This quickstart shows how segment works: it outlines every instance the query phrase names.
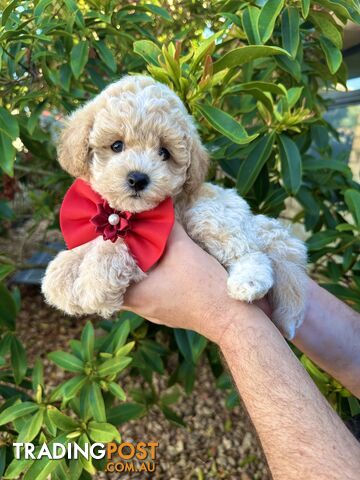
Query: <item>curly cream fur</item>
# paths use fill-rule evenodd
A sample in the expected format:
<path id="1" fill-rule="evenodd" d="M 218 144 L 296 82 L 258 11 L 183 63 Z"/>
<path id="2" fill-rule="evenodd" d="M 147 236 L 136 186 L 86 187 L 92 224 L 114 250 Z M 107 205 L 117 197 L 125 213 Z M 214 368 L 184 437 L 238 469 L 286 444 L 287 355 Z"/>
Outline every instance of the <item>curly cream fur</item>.
<path id="1" fill-rule="evenodd" d="M 269 293 L 274 306 L 274 321 L 287 337 L 292 338 L 304 315 L 304 271 L 306 263 L 306 251 L 302 242 L 291 236 L 290 232 L 276 220 L 252 214 L 247 203 L 232 190 L 227 190 L 204 182 L 208 164 L 208 155 L 200 140 L 193 120 L 176 94 L 166 86 L 146 76 L 128 76 L 111 85 L 93 100 L 74 113 L 66 123 L 59 145 L 59 162 L 72 176 L 85 178 L 115 209 L 136 212 L 151 209 L 169 196 L 174 199 L 177 217 L 194 240 L 217 259 L 228 271 L 228 292 L 233 298 L 250 302 Z M 136 264 L 123 241 L 119 239 L 113 244 L 99 238 L 73 250 L 62 252 L 50 263 L 45 275 L 42 288 L 48 302 L 70 314 L 97 313 L 106 317 L 121 308 L 123 295 L 130 283 L 140 281 L 145 275 Z M 145 173 L 150 177 L 150 185 L 135 198 L 125 179 L 129 172 L 135 170 Z M 113 153 L 109 146 L 117 140 L 123 140 L 125 148 L 122 153 Z M 165 162 L 159 155 L 161 146 L 169 150 L 171 158 Z"/>

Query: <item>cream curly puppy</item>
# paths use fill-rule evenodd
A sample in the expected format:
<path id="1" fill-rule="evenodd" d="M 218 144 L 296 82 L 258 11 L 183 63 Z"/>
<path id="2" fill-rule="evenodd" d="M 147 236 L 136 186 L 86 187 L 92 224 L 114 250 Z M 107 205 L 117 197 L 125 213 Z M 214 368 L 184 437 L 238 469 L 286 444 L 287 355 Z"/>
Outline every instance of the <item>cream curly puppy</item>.
<path id="1" fill-rule="evenodd" d="M 179 98 L 170 88 L 145 76 L 126 76 L 106 89 L 69 118 L 61 136 L 59 147 L 59 162 L 70 175 L 84 179 L 115 209 L 136 213 L 154 208 L 167 197 L 172 197 L 175 205 L 176 218 L 183 225 L 190 237 L 218 260 L 228 271 L 228 292 L 231 297 L 248 302 L 261 298 L 269 292 L 274 307 L 272 320 L 288 338 L 292 338 L 304 315 L 306 249 L 301 241 L 291 236 L 287 228 L 274 219 L 252 214 L 248 205 L 234 190 L 226 190 L 218 186 L 204 182 L 208 165 L 208 155 L 202 144 L 193 121 Z M 122 308 L 124 294 L 130 283 L 139 281 L 146 275 L 140 270 L 121 237 L 114 244 L 99 237 L 79 247 L 59 253 L 49 265 L 43 280 L 42 289 L 48 303 L 72 315 L 96 313 L 106 317 Z M 135 172 L 138 178 L 129 182 L 129 175 Z"/>

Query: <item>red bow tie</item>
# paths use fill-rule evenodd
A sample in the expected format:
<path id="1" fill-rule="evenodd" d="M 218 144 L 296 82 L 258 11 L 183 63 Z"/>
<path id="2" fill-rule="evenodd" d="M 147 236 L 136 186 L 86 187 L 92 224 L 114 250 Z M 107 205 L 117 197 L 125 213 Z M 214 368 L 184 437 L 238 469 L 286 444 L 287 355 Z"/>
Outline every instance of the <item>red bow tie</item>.
<path id="1" fill-rule="evenodd" d="M 98 193 L 94 191 L 88 183 L 80 179 L 76 179 L 65 195 L 60 211 L 60 224 L 62 233 L 68 248 L 72 249 L 94 239 L 101 234 L 104 240 L 114 242 L 119 238 L 123 239 L 142 271 L 146 272 L 159 260 L 163 253 L 168 238 L 174 223 L 174 209 L 172 201 L 169 197 L 152 210 L 133 214 L 127 211 L 119 211 L 112 209 L 109 205 Z"/>

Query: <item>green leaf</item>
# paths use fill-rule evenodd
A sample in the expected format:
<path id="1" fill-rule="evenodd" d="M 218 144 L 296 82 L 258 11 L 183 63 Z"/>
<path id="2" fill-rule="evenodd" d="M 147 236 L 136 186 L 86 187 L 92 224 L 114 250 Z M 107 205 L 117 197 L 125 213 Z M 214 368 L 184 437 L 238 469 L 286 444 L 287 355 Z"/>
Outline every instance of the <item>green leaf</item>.
<path id="1" fill-rule="evenodd" d="M 258 21 L 260 12 L 259 8 L 252 6 L 248 6 L 243 12 L 242 18 L 242 22 L 243 28 L 250 44 L 262 44 L 259 33 Z"/>
<path id="2" fill-rule="evenodd" d="M 48 416 L 51 422 L 58 428 L 63 431 L 71 432 L 79 428 L 79 422 L 68 416 L 59 411 L 56 407 L 52 406 L 48 406 L 47 411 Z"/>
<path id="3" fill-rule="evenodd" d="M 330 170 L 337 171 L 342 173 L 350 178 L 352 176 L 351 171 L 348 165 L 340 161 L 335 160 L 331 159 L 327 160 L 318 158 L 312 158 L 303 160 L 303 169 L 307 171 L 314 171 L 323 169 L 324 170 Z"/>
<path id="4" fill-rule="evenodd" d="M 1 21 L 1 25 L 4 27 L 9 17 L 12 12 L 17 6 L 20 2 L 19 0 L 14 0 L 9 3 L 8 4 L 4 9 L 2 13 Z"/>
<path id="5" fill-rule="evenodd" d="M 163 405 L 167 406 L 173 404 L 177 402 L 181 396 L 181 393 L 177 385 L 170 390 L 161 395 L 160 403 Z"/>
<path id="6" fill-rule="evenodd" d="M 78 480 L 80 479 L 83 472 L 83 467 L 82 463 L 75 459 L 73 459 L 69 461 L 69 473 L 68 478 L 72 480 Z"/>
<path id="7" fill-rule="evenodd" d="M 0 129 L 0 166 L 3 171 L 8 175 L 12 177 L 14 175 L 14 171 L 13 167 L 15 162 L 16 150 L 12 144 L 12 140 Z"/>
<path id="8" fill-rule="evenodd" d="M 91 439 L 95 442 L 107 443 L 114 441 L 120 442 L 121 440 L 120 434 L 116 427 L 108 423 L 90 421 L 88 425 L 88 434 Z"/>
<path id="9" fill-rule="evenodd" d="M 48 414 L 48 412 L 46 409 L 44 419 L 44 423 L 48 432 L 49 432 L 52 437 L 54 437 L 55 436 L 57 432 L 57 428 L 55 424 L 53 423 Z"/>
<path id="10" fill-rule="evenodd" d="M 303 87 L 292 87 L 287 91 L 287 95 L 286 95 L 288 106 L 290 109 L 295 106 L 295 105 L 300 98 L 303 90 Z"/>
<path id="11" fill-rule="evenodd" d="M 144 405 L 133 403 L 124 403 L 110 409 L 108 416 L 108 421 L 115 425 L 120 425 L 127 422 L 131 420 L 137 419 L 143 416 L 146 412 Z"/>
<path id="12" fill-rule="evenodd" d="M 82 332 L 81 337 L 81 345 L 83 357 L 85 361 L 90 361 L 92 358 L 94 354 L 94 346 L 95 338 L 94 329 L 92 324 L 89 320 Z"/>
<path id="13" fill-rule="evenodd" d="M 299 62 L 283 55 L 280 55 L 275 58 L 277 64 L 278 64 L 281 69 L 289 73 L 296 81 L 300 82 L 301 80 L 301 66 Z"/>
<path id="14" fill-rule="evenodd" d="M 217 379 L 216 384 L 217 388 L 224 390 L 230 389 L 233 388 L 234 384 L 228 372 L 224 371 Z"/>
<path id="15" fill-rule="evenodd" d="M 360 402 L 357 398 L 353 397 L 349 397 L 348 400 L 349 405 L 351 414 L 353 417 L 360 414 Z"/>
<path id="16" fill-rule="evenodd" d="M 46 480 L 53 471 L 57 468 L 59 461 L 57 460 L 50 460 L 45 456 L 40 459 L 35 461 L 31 466 L 23 478 L 23 480 Z M 66 438 L 66 434 L 63 434 L 50 441 L 47 445 L 51 452 L 53 443 L 60 443 L 65 445 L 70 441 Z"/>
<path id="17" fill-rule="evenodd" d="M 17 338 L 18 337 L 13 336 L 11 340 L 10 348 L 11 362 L 15 380 L 17 384 L 20 384 L 24 378 L 26 374 L 27 368 L 27 362 L 26 353 L 24 348 L 22 344 Z"/>
<path id="18" fill-rule="evenodd" d="M 196 72 L 196 68 L 202 60 L 204 60 L 207 55 L 211 55 L 215 47 L 215 43 L 218 38 L 222 36 L 224 32 L 220 30 L 205 40 L 200 43 L 194 50 L 194 55 L 191 62 L 190 68 L 190 72 Z"/>
<path id="19" fill-rule="evenodd" d="M 7 462 L 6 459 L 7 449 L 6 445 L 4 445 L 0 447 L 0 478 L 3 478 L 3 474 L 5 470 Z"/>
<path id="20" fill-rule="evenodd" d="M 5 265 L 0 265 L 0 282 L 6 278 L 7 276 L 15 271 L 15 267 L 13 265 L 7 264 L 3 264 Z"/>
<path id="21" fill-rule="evenodd" d="M 50 0 L 39 0 L 39 1 L 34 9 L 34 17 L 35 17 L 37 21 L 41 19 L 45 9 L 53 2 Z"/>
<path id="22" fill-rule="evenodd" d="M 80 359 L 73 355 L 69 353 L 62 351 L 56 351 L 48 354 L 48 358 L 53 361 L 57 365 L 66 370 L 77 373 L 83 372 L 84 368 L 84 363 Z"/>
<path id="23" fill-rule="evenodd" d="M 67 399 L 70 399 L 74 397 L 78 392 L 86 383 L 88 379 L 87 376 L 81 375 L 77 376 L 76 376 L 69 380 L 64 384 L 62 384 L 63 389 L 64 393 L 64 397 Z"/>
<path id="24" fill-rule="evenodd" d="M 342 49 L 343 45 L 342 35 L 339 30 L 334 19 L 330 14 L 326 12 L 317 11 L 310 14 L 310 18 L 313 23 L 318 31 L 321 32 L 324 37 L 328 39 L 340 50 Z"/>
<path id="25" fill-rule="evenodd" d="M 4 284 L 0 284 L 0 306 L 1 304 L 0 313 L 0 324 L 7 328 L 11 330 L 15 330 L 15 322 L 17 310 L 16 309 L 16 305 L 14 299 L 9 291 Z"/>
<path id="26" fill-rule="evenodd" d="M 109 385 L 109 390 L 112 394 L 120 399 L 120 400 L 125 401 L 126 399 L 126 394 L 122 388 L 117 384 L 113 382 L 112 381 Z"/>
<path id="27" fill-rule="evenodd" d="M 135 353 L 134 357 L 138 367 L 145 366 L 145 368 L 156 371 L 157 373 L 162 374 L 164 373 L 164 365 L 162 360 L 160 356 L 156 353 L 150 351 L 142 347 Z"/>
<path id="28" fill-rule="evenodd" d="M 324 231 L 318 232 L 312 235 L 307 241 L 308 248 L 312 251 L 319 250 L 339 239 L 339 234 L 337 231 L 333 230 L 326 230 L 328 231 Z"/>
<path id="29" fill-rule="evenodd" d="M 320 45 L 325 55 L 327 64 L 329 69 L 332 74 L 335 74 L 339 69 L 341 65 L 342 61 L 342 55 L 340 50 L 327 38 L 323 36 L 320 36 Z"/>
<path id="30" fill-rule="evenodd" d="M 11 341 L 12 337 L 12 333 L 8 332 L 4 334 L 3 334 L 0 339 L 0 355 L 1 357 L 5 357 L 8 352 L 9 352 L 10 348 Z"/>
<path id="31" fill-rule="evenodd" d="M 154 43 L 148 40 L 139 40 L 134 42 L 133 47 L 134 52 L 139 55 L 148 63 L 157 66 L 161 66 L 158 59 L 161 54 L 161 51 L 158 46 Z"/>
<path id="32" fill-rule="evenodd" d="M 82 73 L 87 63 L 89 54 L 89 45 L 87 41 L 81 41 L 73 47 L 71 51 L 70 58 L 70 64 L 75 78 L 78 79 Z"/>
<path id="33" fill-rule="evenodd" d="M 18 459 L 14 458 L 10 463 L 7 468 L 5 472 L 4 479 L 10 479 L 17 480 L 21 478 L 21 474 L 31 466 L 35 461 L 36 460 L 26 459 Z"/>
<path id="34" fill-rule="evenodd" d="M 106 417 L 105 406 L 103 397 L 100 386 L 96 382 L 92 382 L 89 387 L 89 407 L 93 415 L 94 420 L 98 422 L 106 422 Z"/>
<path id="35" fill-rule="evenodd" d="M 295 59 L 298 49 L 300 38 L 299 26 L 300 20 L 298 9 L 295 7 L 286 7 L 282 14 L 282 45 L 285 50 Z"/>
<path id="36" fill-rule="evenodd" d="M 185 427 L 186 425 L 186 423 L 184 421 L 175 411 L 168 407 L 162 404 L 161 409 L 167 419 L 171 422 L 177 425 Z"/>
<path id="37" fill-rule="evenodd" d="M 298 192 L 300 188 L 302 180 L 302 165 L 300 153 L 296 144 L 292 139 L 285 135 L 283 134 L 278 136 L 278 144 L 281 163 L 281 173 L 285 189 L 292 195 Z"/>
<path id="38" fill-rule="evenodd" d="M 41 407 L 29 420 L 21 430 L 17 439 L 17 442 L 22 443 L 31 442 L 39 433 L 43 423 L 44 415 L 44 411 Z"/>
<path id="39" fill-rule="evenodd" d="M 114 352 L 116 357 L 122 356 L 126 356 L 134 347 L 136 342 L 132 341 L 123 346 L 120 347 Z"/>
<path id="40" fill-rule="evenodd" d="M 282 9 L 284 4 L 284 0 L 267 0 L 265 4 L 261 9 L 261 11 L 258 22 L 260 36 L 263 43 L 267 42 L 271 36 L 273 32 L 276 20 L 280 13 Z"/>
<path id="41" fill-rule="evenodd" d="M 359 296 L 357 291 L 351 289 L 347 286 L 345 287 L 341 285 L 337 284 L 323 284 L 323 283 L 319 285 L 323 287 L 327 290 L 341 299 L 345 301 L 358 302 L 359 300 Z"/>
<path id="42" fill-rule="evenodd" d="M 327 128 L 323 125 L 315 124 L 311 126 L 311 136 L 314 141 L 319 148 L 324 149 L 328 146 L 329 142 L 329 132 Z"/>
<path id="43" fill-rule="evenodd" d="M 45 102 L 41 102 L 31 111 L 31 115 L 28 120 L 27 125 L 28 132 L 32 135 L 33 134 L 36 127 L 39 122 L 39 118 L 43 111 L 45 107 Z M 71 67 L 66 66 L 69 68 Z"/>
<path id="44" fill-rule="evenodd" d="M 16 140 L 19 136 L 19 126 L 16 117 L 9 112 L 4 108 L 0 106 L 0 132 L 4 133 L 10 140 Z"/>
<path id="45" fill-rule="evenodd" d="M 250 91 L 256 89 L 263 91 L 272 93 L 276 95 L 287 95 L 287 91 L 285 87 L 280 84 L 276 84 L 268 82 L 262 81 L 252 81 L 238 84 L 237 84 L 228 88 L 223 92 L 226 94 L 230 94 L 237 93 L 241 91 Z"/>
<path id="46" fill-rule="evenodd" d="M 9 407 L 3 411 L 0 415 L 0 426 L 10 422 L 15 421 L 14 420 L 33 413 L 39 409 L 39 405 L 35 403 L 31 402 L 25 402 L 21 403 L 18 403 Z"/>
<path id="47" fill-rule="evenodd" d="M 20 311 L 21 307 L 21 294 L 19 289 L 17 286 L 12 289 L 11 294 L 14 300 L 16 308 L 16 311 L 17 315 Z"/>
<path id="48" fill-rule="evenodd" d="M 195 380 L 196 372 L 196 367 L 192 361 L 184 360 L 180 365 L 176 373 L 175 377 L 178 382 L 184 386 L 184 389 L 187 394 L 190 394 L 193 390 Z"/>
<path id="49" fill-rule="evenodd" d="M 345 19 L 351 20 L 352 18 L 356 22 L 354 12 L 350 7 L 349 3 L 353 3 L 345 0 L 317 0 L 317 3 L 326 9 L 332 11 L 341 19 Z M 360 18 L 358 17 L 357 23 L 359 23 Z"/>
<path id="50" fill-rule="evenodd" d="M 82 463 L 83 467 L 91 476 L 90 479 L 94 474 L 95 476 L 96 470 L 94 466 L 93 467 L 92 459 L 89 455 L 89 457 L 88 461 L 84 456 L 80 456 L 80 462 Z M 88 436 L 86 434 L 82 434 L 78 441 L 80 448 L 84 449 L 86 443 L 90 443 Z"/>
<path id="51" fill-rule="evenodd" d="M 227 113 L 215 107 L 208 105 L 203 105 L 197 104 L 195 108 L 201 113 L 212 126 L 214 128 L 221 133 L 231 140 L 235 143 L 243 145 L 249 143 L 259 135 L 256 134 L 249 136 L 244 128 L 235 120 Z"/>
<path id="52" fill-rule="evenodd" d="M 354 219 L 356 225 L 360 227 L 360 192 L 359 190 L 351 189 L 347 189 L 344 195 L 345 201 Z"/>
<path id="53" fill-rule="evenodd" d="M 76 25 L 82 30 L 86 29 L 85 28 L 85 24 L 84 19 L 78 4 L 79 3 L 74 0 L 64 0 L 64 2 L 66 6 L 71 13 L 72 18 L 76 17 L 75 18 Z"/>
<path id="54" fill-rule="evenodd" d="M 173 19 L 172 17 L 166 9 L 161 7 L 157 5 L 151 4 L 149 4 L 151 3 L 143 5 L 143 6 L 145 9 L 155 14 L 155 15 L 159 15 L 161 17 L 165 20 L 169 22 L 173 21 Z"/>
<path id="55" fill-rule="evenodd" d="M 300 361 L 301 359 L 301 362 L 312 377 L 312 378 L 318 382 L 323 384 L 327 384 L 330 380 L 329 376 L 325 373 L 324 373 L 318 368 L 316 366 L 309 358 L 304 355 L 302 355 Z"/>
<path id="56" fill-rule="evenodd" d="M 59 71 L 60 79 L 60 84 L 63 89 L 67 92 L 69 92 L 71 83 L 72 75 L 72 71 L 69 65 L 67 64 L 62 64 Z"/>
<path id="57" fill-rule="evenodd" d="M 225 405 L 228 410 L 231 410 L 236 406 L 240 404 L 239 397 L 237 391 L 233 390 L 228 396 L 226 400 Z"/>
<path id="58" fill-rule="evenodd" d="M 98 369 L 98 373 L 101 377 L 105 377 L 111 375 L 117 374 L 125 368 L 131 363 L 132 359 L 131 357 L 121 356 L 117 357 L 115 357 L 108 360 L 107 360 L 100 365 Z"/>
<path id="59" fill-rule="evenodd" d="M 305 20 L 308 16 L 310 8 L 310 0 L 301 0 L 301 8 L 303 17 Z"/>
<path id="60" fill-rule="evenodd" d="M 201 335 L 197 333 L 190 330 L 180 329 L 174 329 L 174 335 L 178 346 L 182 354 L 186 360 L 195 364 L 197 363 L 199 359 L 207 344 L 207 340 Z"/>
<path id="61" fill-rule="evenodd" d="M 237 48 L 227 53 L 213 64 L 214 74 L 226 68 L 238 67 L 242 65 L 250 62 L 258 58 L 268 57 L 276 55 L 289 55 L 287 51 L 283 50 L 282 48 L 270 46 L 261 46 L 257 45 L 253 46 L 245 46 Z"/>
<path id="62" fill-rule="evenodd" d="M 117 71 L 117 67 L 115 58 L 112 52 L 106 45 L 104 41 L 99 41 L 94 43 L 94 46 L 98 53 L 100 58 L 114 73 Z"/>
<path id="63" fill-rule="evenodd" d="M 122 347 L 125 343 L 127 339 L 130 332 L 130 321 L 128 320 L 119 320 L 118 324 L 113 334 L 112 344 L 114 352 L 118 351 L 120 347 Z"/>
<path id="64" fill-rule="evenodd" d="M 73 480 L 77 480 L 76 477 L 72 477 L 70 473 L 70 471 L 65 460 L 64 459 L 59 461 L 58 460 L 57 466 L 53 474 L 52 479 L 53 480 L 67 480 L 70 478 Z"/>
<path id="65" fill-rule="evenodd" d="M 34 391 L 36 391 L 38 386 L 39 385 L 44 386 L 44 374 L 42 361 L 38 358 L 37 357 L 32 373 L 32 386 Z"/>
<path id="66" fill-rule="evenodd" d="M 242 163 L 239 169 L 238 174 L 236 187 L 240 195 L 246 195 L 254 183 L 263 167 L 271 154 L 274 141 L 274 134 L 267 134 L 254 142 L 255 144 L 249 155 L 247 157 Z"/>

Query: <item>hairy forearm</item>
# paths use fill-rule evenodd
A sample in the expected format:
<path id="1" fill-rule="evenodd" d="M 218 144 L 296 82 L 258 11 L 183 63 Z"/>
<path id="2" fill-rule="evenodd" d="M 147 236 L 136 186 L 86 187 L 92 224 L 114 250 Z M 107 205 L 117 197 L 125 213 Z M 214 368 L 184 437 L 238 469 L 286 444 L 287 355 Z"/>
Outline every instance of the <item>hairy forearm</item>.
<path id="1" fill-rule="evenodd" d="M 308 284 L 307 307 L 306 316 L 303 324 L 298 331 L 293 343 L 316 363 L 334 377 L 360 399 L 360 315 L 309 278 Z"/>
<path id="2" fill-rule="evenodd" d="M 274 479 L 283 479 L 315 478 L 320 479 L 355 478 L 360 468 L 360 449 L 359 445 L 317 389 L 278 331 L 261 310 L 251 305 L 242 306 L 234 303 L 226 307 L 226 315 L 230 322 L 220 341 L 220 347 L 232 373 L 233 377 L 260 439 Z"/>

